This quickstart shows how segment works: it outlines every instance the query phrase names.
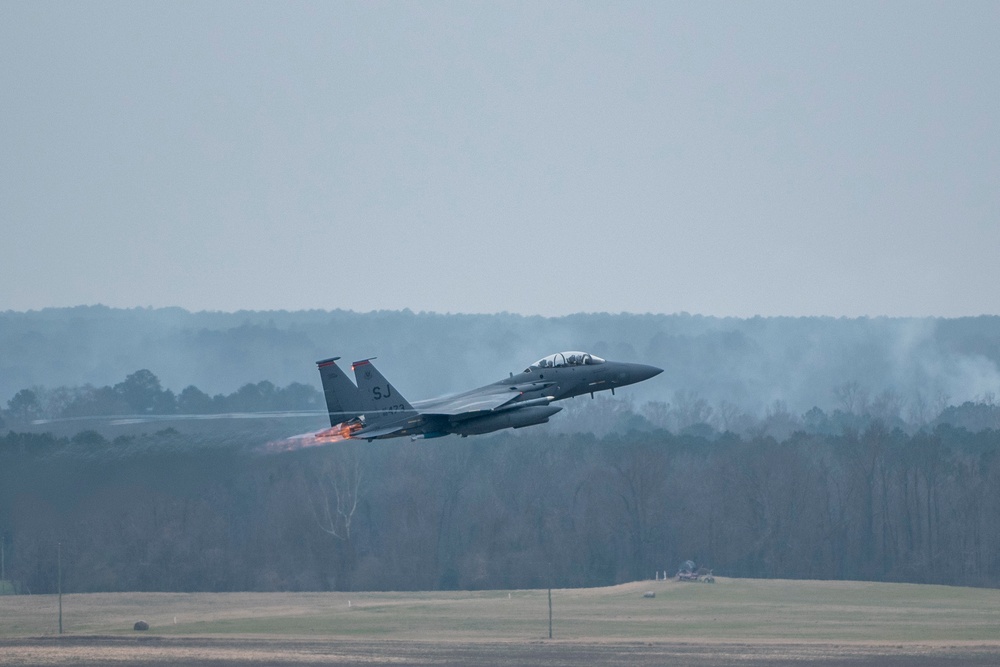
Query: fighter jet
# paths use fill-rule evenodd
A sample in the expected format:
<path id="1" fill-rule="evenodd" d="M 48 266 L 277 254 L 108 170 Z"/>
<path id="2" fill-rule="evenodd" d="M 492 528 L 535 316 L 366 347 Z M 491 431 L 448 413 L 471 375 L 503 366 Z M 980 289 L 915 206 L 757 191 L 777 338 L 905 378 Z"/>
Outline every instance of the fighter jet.
<path id="1" fill-rule="evenodd" d="M 466 436 L 545 423 L 562 408 L 550 403 L 575 396 L 609 390 L 646 380 L 662 372 L 660 368 L 642 364 L 609 361 L 585 352 L 569 351 L 550 355 L 535 362 L 520 373 L 486 386 L 450 396 L 409 403 L 375 367 L 371 358 L 354 362 L 351 367 L 355 376 L 356 386 L 336 363 L 340 356 L 316 362 L 320 373 L 332 428 L 317 435 L 369 440 L 406 436 L 414 439 L 439 437 L 451 434 Z"/>

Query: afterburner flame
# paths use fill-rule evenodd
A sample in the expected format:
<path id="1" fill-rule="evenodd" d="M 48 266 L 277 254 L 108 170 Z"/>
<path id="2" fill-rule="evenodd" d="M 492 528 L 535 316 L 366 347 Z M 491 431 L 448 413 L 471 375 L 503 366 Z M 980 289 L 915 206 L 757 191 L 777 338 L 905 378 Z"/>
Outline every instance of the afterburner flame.
<path id="1" fill-rule="evenodd" d="M 328 429 L 320 432 L 316 436 L 321 438 L 326 437 L 337 437 L 340 439 L 348 439 L 352 438 L 354 433 L 362 428 L 363 424 L 357 420 L 352 422 L 342 423 Z"/>
<path id="2" fill-rule="evenodd" d="M 281 440 L 269 442 L 264 446 L 265 450 L 272 453 L 293 451 L 305 448 L 330 444 L 350 439 L 353 433 L 364 425 L 355 421 L 354 423 L 342 423 L 322 431 L 291 436 Z"/>

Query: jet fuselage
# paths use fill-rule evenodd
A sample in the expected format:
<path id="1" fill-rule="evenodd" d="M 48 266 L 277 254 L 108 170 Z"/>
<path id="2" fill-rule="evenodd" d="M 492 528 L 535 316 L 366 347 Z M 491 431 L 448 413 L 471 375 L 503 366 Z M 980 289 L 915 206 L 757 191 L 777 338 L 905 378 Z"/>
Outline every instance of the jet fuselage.
<path id="1" fill-rule="evenodd" d="M 551 355 L 536 362 L 520 373 L 483 387 L 444 397 L 409 403 L 373 366 L 370 359 L 352 363 L 357 383 L 356 387 L 336 365 L 336 357 L 318 362 L 333 430 L 345 437 L 373 439 L 404 436 L 432 438 L 450 434 L 470 435 L 487 433 L 506 428 L 518 428 L 544 423 L 562 407 L 549 405 L 558 400 L 605 390 L 611 390 L 648 379 L 663 371 L 659 368 L 642 364 L 608 361 L 584 352 L 565 352 Z"/>

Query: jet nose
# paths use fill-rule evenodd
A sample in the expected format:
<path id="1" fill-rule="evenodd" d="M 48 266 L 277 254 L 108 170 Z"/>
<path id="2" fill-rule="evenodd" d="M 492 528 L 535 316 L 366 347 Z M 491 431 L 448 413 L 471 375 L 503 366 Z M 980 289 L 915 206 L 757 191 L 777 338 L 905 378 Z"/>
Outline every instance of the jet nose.
<path id="1" fill-rule="evenodd" d="M 635 372 L 637 375 L 637 382 L 649 379 L 663 372 L 663 369 L 650 365 L 638 364 L 634 364 L 635 368 Z"/>
<path id="2" fill-rule="evenodd" d="M 623 363 L 620 375 L 623 384 L 631 384 L 644 381 L 653 377 L 663 372 L 663 369 L 649 365 L 634 363 Z"/>

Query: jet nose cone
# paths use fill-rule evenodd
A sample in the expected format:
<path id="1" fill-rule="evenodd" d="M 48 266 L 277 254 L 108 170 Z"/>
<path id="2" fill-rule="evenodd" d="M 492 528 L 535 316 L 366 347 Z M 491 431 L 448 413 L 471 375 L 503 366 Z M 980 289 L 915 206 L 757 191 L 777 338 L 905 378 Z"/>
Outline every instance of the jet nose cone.
<path id="1" fill-rule="evenodd" d="M 643 381 L 651 378 L 663 372 L 663 369 L 654 366 L 641 364 L 635 364 L 638 378 L 636 381 Z"/>
<path id="2" fill-rule="evenodd" d="M 651 378 L 663 372 L 663 369 L 649 365 L 633 363 L 627 363 L 622 365 L 622 370 L 620 376 L 623 384 L 631 384 L 641 382 Z"/>

